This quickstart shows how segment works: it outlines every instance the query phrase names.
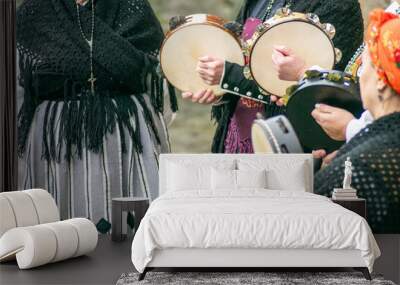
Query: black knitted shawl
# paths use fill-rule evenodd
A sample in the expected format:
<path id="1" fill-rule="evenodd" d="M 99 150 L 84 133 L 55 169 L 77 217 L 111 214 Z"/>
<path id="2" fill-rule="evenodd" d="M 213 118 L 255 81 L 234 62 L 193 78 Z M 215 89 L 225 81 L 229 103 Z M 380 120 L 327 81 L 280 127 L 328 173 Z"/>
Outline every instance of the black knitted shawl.
<path id="1" fill-rule="evenodd" d="M 137 106 L 130 95 L 135 95 L 143 108 L 147 124 L 157 133 L 152 116 L 143 96 L 150 95 L 151 102 L 156 111 L 163 112 L 163 78 L 157 72 L 158 61 L 157 54 L 164 37 L 162 29 L 147 0 L 95 0 L 94 67 L 94 73 L 97 80 L 94 95 L 90 90 L 88 79 L 90 75 L 90 66 L 89 45 L 82 37 L 78 23 L 75 0 L 26 0 L 17 11 L 17 44 L 19 55 L 20 76 L 19 81 L 24 90 L 24 101 L 18 117 L 19 136 L 18 140 L 20 156 L 24 153 L 30 128 L 37 106 L 48 99 L 43 126 L 44 130 L 43 141 L 43 157 L 48 160 L 61 160 L 61 147 L 66 146 L 66 159 L 71 159 L 76 154 L 81 157 L 83 147 L 97 153 L 103 149 L 103 140 L 107 133 L 113 133 L 116 127 L 120 128 L 121 142 L 125 142 L 123 128 L 127 129 L 138 151 L 142 151 Z M 90 3 L 80 9 L 82 26 L 86 36 L 90 37 L 92 15 Z M 61 109 L 60 136 L 55 138 L 55 120 L 60 101 L 65 103 Z M 170 89 L 172 108 L 176 110 L 176 99 L 172 88 Z M 126 151 L 124 143 L 121 150 Z M 145 84 L 150 80 L 152 84 Z M 151 90 L 146 90 L 149 85 Z"/>
<path id="2" fill-rule="evenodd" d="M 361 9 L 358 0 L 294 0 L 291 9 L 296 12 L 307 13 L 314 13 L 318 15 L 322 23 L 330 23 L 334 25 L 336 29 L 336 35 L 334 39 L 334 45 L 342 51 L 343 55 L 341 62 L 334 67 L 338 70 L 344 70 L 354 53 L 363 41 L 364 27 Z M 238 96 L 230 95 L 225 95 L 229 102 L 220 106 L 214 107 L 212 111 L 212 117 L 217 124 L 217 128 L 212 147 L 212 151 L 216 153 L 224 153 L 224 143 L 228 130 L 229 123 L 235 111 L 239 98 Z M 237 18 L 238 23 L 244 24 L 248 16 L 248 10 L 251 3 L 255 1 L 263 1 L 261 0 L 246 0 Z M 278 107 L 274 104 L 269 105 L 265 105 L 265 113 L 267 117 L 272 117 L 280 114 L 284 114 L 285 108 Z"/>
<path id="3" fill-rule="evenodd" d="M 347 144 L 340 149 L 338 154 L 332 164 L 317 173 L 315 180 L 315 193 L 323 195 L 330 196 L 334 188 L 341 188 L 343 184 L 344 174 L 344 164 L 347 157 L 351 158 L 354 167 L 353 174 L 353 181 L 352 186 L 358 190 L 358 195 L 367 200 L 368 217 L 368 221 L 375 234 L 400 234 L 400 113 L 395 113 L 379 119 L 362 131 Z"/>

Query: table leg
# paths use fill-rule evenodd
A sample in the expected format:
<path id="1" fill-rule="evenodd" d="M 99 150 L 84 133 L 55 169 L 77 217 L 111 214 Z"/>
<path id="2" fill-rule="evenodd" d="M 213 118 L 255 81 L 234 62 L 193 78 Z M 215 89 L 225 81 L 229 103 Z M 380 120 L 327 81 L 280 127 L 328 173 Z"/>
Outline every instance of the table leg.
<path id="1" fill-rule="evenodd" d="M 112 206 L 112 241 L 119 242 L 121 242 L 123 240 L 122 235 L 122 208 L 121 204 L 113 201 Z"/>
<path id="2" fill-rule="evenodd" d="M 145 202 L 138 203 L 136 204 L 134 209 L 135 217 L 135 230 L 137 231 L 141 221 L 145 215 L 147 211 L 149 206 L 149 202 L 147 201 L 143 201 Z"/>

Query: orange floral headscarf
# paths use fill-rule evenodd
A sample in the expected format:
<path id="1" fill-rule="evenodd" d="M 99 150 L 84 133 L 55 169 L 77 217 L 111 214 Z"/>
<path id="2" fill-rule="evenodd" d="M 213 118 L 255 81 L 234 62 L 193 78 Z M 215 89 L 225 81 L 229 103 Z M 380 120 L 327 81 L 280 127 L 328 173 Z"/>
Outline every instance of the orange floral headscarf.
<path id="1" fill-rule="evenodd" d="M 378 9 L 370 13 L 370 23 L 367 35 L 367 43 L 372 61 L 378 71 L 379 76 L 385 83 L 389 85 L 400 95 L 400 17 L 394 14 L 385 12 L 384 10 Z"/>

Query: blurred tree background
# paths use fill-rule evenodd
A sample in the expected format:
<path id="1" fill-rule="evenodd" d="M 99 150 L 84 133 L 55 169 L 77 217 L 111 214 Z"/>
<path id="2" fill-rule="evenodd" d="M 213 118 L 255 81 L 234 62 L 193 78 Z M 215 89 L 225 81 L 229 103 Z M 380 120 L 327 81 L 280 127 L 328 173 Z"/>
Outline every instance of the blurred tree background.
<path id="1" fill-rule="evenodd" d="M 178 153 L 208 153 L 210 150 L 211 142 L 215 126 L 213 124 L 210 119 L 210 107 L 182 101 L 179 95 L 180 110 L 178 116 L 170 128 L 170 135 L 172 146 L 172 151 Z M 179 15 L 183 16 L 198 13 L 205 13 L 218 15 L 227 19 L 234 19 L 244 1 L 245 0 L 149 0 L 158 17 L 163 25 L 165 32 L 168 28 L 168 22 L 171 17 Z M 365 20 L 370 10 L 377 7 L 386 7 L 390 2 L 390 0 L 360 0 L 364 15 Z M 19 5 L 24 0 L 16 0 Z M 97 0 L 100 1 L 114 1 L 112 0 Z M 298 1 L 308 1 L 306 0 L 295 0 Z"/>

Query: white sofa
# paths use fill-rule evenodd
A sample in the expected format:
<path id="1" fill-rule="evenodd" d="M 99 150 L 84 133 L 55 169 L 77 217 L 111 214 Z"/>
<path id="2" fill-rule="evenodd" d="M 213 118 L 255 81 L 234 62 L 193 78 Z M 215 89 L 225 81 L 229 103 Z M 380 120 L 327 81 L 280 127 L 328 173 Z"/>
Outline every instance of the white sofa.
<path id="1" fill-rule="evenodd" d="M 63 221 L 60 221 L 58 209 L 54 200 L 47 191 L 39 189 L 0 193 L 0 262 L 10 261 L 16 259 L 20 269 L 28 269 L 55 262 L 87 254 L 95 249 L 98 241 L 98 234 L 96 228 L 92 222 L 86 219 L 80 218 Z"/>

